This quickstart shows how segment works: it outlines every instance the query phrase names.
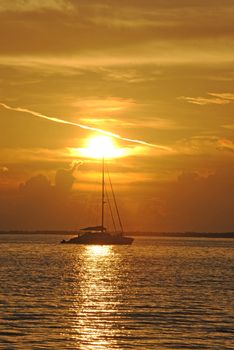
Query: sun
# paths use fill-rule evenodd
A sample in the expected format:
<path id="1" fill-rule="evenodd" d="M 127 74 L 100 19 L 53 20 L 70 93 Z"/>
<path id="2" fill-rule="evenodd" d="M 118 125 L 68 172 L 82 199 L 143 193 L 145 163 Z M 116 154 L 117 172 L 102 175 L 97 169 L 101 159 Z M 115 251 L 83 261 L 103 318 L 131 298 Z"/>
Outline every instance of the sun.
<path id="1" fill-rule="evenodd" d="M 91 138 L 87 140 L 86 147 L 85 147 L 80 150 L 83 156 L 93 158 L 99 159 L 102 158 L 110 159 L 111 158 L 115 158 L 123 156 L 124 151 L 116 145 L 116 144 L 112 137 L 107 136 L 103 136 L 99 136 L 91 137 Z"/>

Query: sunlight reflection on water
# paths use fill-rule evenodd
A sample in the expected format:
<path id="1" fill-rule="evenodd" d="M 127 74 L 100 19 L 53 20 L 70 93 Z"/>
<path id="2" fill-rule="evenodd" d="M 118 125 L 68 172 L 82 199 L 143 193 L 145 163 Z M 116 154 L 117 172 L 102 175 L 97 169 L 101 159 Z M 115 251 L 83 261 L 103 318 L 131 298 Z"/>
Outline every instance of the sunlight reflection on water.
<path id="1" fill-rule="evenodd" d="M 0 259 L 0 350 L 15 349 L 19 350 L 38 349 L 111 350 L 109 349 L 172 350 L 178 349 L 231 350 L 233 338 L 233 320 L 232 316 L 233 304 L 233 240 L 156 239 L 136 239 L 132 247 L 102 246 L 78 246 L 58 244 L 62 237 L 24 237 L 15 239 L 0 237 L 1 254 Z"/>
<path id="2" fill-rule="evenodd" d="M 110 254 L 112 250 L 112 246 L 108 246 L 102 245 L 103 246 L 95 245 L 88 245 L 90 246 L 86 246 L 86 250 L 88 255 L 91 256 L 95 256 L 93 257 L 100 256 L 106 256 L 110 255 Z"/>
<path id="3" fill-rule="evenodd" d="M 111 307 L 111 312 L 114 313 L 118 302 L 118 297 L 114 290 L 116 283 L 112 283 L 116 278 L 112 264 L 112 263 L 115 258 L 112 246 L 85 246 L 82 252 L 82 264 L 80 268 L 81 270 L 81 278 L 79 292 L 77 296 L 76 304 L 78 308 L 75 307 L 76 317 L 77 346 L 81 349 L 110 349 L 114 347 L 112 343 L 115 335 L 115 328 L 113 328 L 113 324 L 105 317 Z M 107 319 L 103 323 L 103 318 Z"/>

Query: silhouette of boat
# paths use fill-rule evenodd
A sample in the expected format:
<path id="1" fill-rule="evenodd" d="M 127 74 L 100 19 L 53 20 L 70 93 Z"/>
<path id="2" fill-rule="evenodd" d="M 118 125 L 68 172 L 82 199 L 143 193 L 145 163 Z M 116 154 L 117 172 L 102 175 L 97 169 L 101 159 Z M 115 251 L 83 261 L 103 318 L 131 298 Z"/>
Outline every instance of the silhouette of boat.
<path id="1" fill-rule="evenodd" d="M 101 211 L 101 225 L 81 228 L 77 236 L 72 238 L 68 240 L 62 240 L 61 243 L 66 244 L 72 244 L 95 245 L 131 245 L 134 239 L 132 237 L 128 237 L 124 235 L 124 231 L 117 204 L 115 195 L 113 189 L 112 183 L 110 178 L 109 171 L 108 174 L 111 191 L 116 212 L 120 229 L 119 231 L 116 230 L 116 226 L 112 209 L 111 208 L 108 194 L 105 195 L 105 162 L 103 156 L 102 163 L 102 182 Z M 104 226 L 105 212 L 105 198 L 106 196 L 108 202 L 112 220 L 115 230 L 114 232 L 108 232 Z"/>

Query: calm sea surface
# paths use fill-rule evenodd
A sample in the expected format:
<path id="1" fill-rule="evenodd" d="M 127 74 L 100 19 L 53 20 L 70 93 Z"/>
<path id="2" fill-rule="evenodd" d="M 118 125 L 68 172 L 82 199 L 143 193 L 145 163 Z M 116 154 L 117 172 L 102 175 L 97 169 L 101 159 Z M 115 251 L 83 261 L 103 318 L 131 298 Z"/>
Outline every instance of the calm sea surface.
<path id="1" fill-rule="evenodd" d="M 0 235 L 0 349 L 79 349 L 83 350 L 110 349 L 158 349 L 210 349 L 214 350 L 233 349 L 234 345 L 233 328 L 233 314 L 234 298 L 233 291 L 234 239 L 216 239 L 137 238 L 131 247 L 120 247 L 60 245 L 61 236 L 53 235 Z"/>

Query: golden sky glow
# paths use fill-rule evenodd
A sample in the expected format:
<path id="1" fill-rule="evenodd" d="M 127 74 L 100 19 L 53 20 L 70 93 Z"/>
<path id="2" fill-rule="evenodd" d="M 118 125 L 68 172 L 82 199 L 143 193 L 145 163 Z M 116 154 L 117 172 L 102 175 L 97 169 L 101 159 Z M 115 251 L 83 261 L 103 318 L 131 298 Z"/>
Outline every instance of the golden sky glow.
<path id="1" fill-rule="evenodd" d="M 93 196 L 98 199 L 100 164 L 103 141 L 109 168 L 117 191 L 121 193 L 119 202 L 129 230 L 147 230 L 228 231 L 234 229 L 233 215 L 234 163 L 234 71 L 233 67 L 234 47 L 234 3 L 229 0 L 173 0 L 136 0 L 132 1 L 80 0 L 46 0 L 10 1 L 0 0 L 0 205 L 0 229 L 20 229 L 75 228 L 87 219 L 90 206 L 96 212 Z"/>

